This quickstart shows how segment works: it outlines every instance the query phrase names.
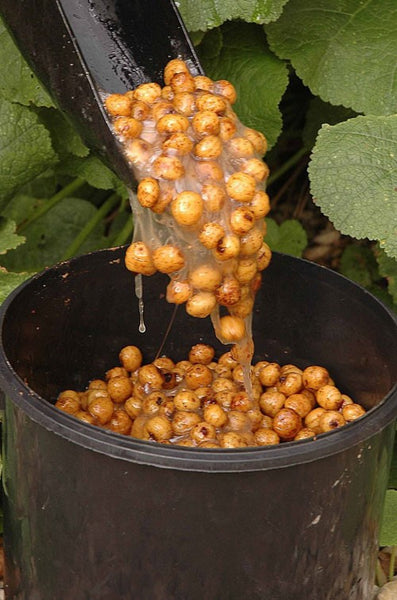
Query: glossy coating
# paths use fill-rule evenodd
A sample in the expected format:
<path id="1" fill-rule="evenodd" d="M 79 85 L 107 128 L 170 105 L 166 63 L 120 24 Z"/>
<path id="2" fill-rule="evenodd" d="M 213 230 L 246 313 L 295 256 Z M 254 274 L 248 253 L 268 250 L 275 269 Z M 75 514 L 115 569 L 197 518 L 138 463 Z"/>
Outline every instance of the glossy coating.
<path id="1" fill-rule="evenodd" d="M 121 153 L 120 148 L 110 129 L 109 121 L 103 107 L 101 97 L 103 93 L 125 92 L 146 81 L 161 81 L 162 72 L 169 59 L 180 57 L 187 61 L 193 73 L 201 73 L 202 69 L 173 0 L 56 0 L 0 0 L 0 13 L 25 58 L 53 97 L 58 106 L 67 114 L 89 147 L 97 151 L 127 184 L 132 184 L 133 176 Z"/>
<path id="2" fill-rule="evenodd" d="M 120 347 L 134 342 L 144 349 L 145 359 L 153 359 L 161 344 L 173 309 L 162 298 L 166 277 L 144 278 L 146 335 L 138 332 L 138 310 L 131 273 L 123 266 L 124 249 L 101 251 L 64 263 L 32 279 L 13 293 L 0 310 L 1 337 L 0 384 L 6 394 L 4 496 L 7 600 L 86 600 L 147 600 L 237 600 L 371 600 L 380 521 L 393 442 L 397 403 L 397 326 L 395 318 L 366 291 L 335 273 L 307 262 L 276 254 L 268 268 L 256 304 L 254 319 L 256 357 L 303 365 L 318 363 L 328 367 L 344 390 L 371 409 L 363 419 L 318 439 L 265 448 L 213 451 L 174 447 L 136 440 L 87 426 L 58 411 L 43 398 L 54 400 L 60 389 L 82 386 L 116 364 Z M 181 307 L 163 350 L 177 360 L 185 355 L 189 346 L 200 341 L 214 342 L 210 321 L 188 318 Z"/>

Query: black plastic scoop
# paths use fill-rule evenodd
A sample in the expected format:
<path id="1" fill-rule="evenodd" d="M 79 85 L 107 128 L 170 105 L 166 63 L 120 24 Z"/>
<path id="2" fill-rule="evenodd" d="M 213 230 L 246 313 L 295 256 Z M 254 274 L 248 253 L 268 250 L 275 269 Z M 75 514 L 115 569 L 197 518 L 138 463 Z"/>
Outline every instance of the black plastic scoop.
<path id="1" fill-rule="evenodd" d="M 0 0 L 0 13 L 26 60 L 50 93 L 58 105 L 69 117 L 89 147 L 99 152 L 109 165 L 127 184 L 133 182 L 133 176 L 121 152 L 120 147 L 112 132 L 102 101 L 101 94 L 127 91 L 146 81 L 156 81 L 162 84 L 162 71 L 169 60 L 179 57 L 186 61 L 193 75 L 203 72 L 196 54 L 173 0 L 17 0 Z"/>

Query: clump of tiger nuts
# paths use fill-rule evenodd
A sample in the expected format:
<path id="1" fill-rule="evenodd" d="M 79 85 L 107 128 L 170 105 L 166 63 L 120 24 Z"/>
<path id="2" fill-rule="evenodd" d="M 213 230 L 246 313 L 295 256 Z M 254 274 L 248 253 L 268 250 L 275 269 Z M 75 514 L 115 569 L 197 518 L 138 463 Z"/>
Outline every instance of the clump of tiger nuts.
<path id="1" fill-rule="evenodd" d="M 124 94 L 111 94 L 105 100 L 105 107 L 112 120 L 113 128 L 138 181 L 137 198 L 132 200 L 136 223 L 133 242 L 126 251 L 125 262 L 127 268 L 136 274 L 149 275 L 159 272 L 169 274 L 170 280 L 166 293 L 167 302 L 185 305 L 188 314 L 201 319 L 211 315 L 217 337 L 226 344 L 250 340 L 250 321 L 255 295 L 260 285 L 261 273 L 269 264 L 271 257 L 270 247 L 263 240 L 266 231 L 264 218 L 270 210 L 269 197 L 263 188 L 270 169 L 261 159 L 268 146 L 263 134 L 241 124 L 232 108 L 237 96 L 233 85 L 226 80 L 214 81 L 204 76 L 192 76 L 185 62 L 176 58 L 167 64 L 164 71 L 164 88 L 156 83 L 145 83 Z"/>
<path id="2" fill-rule="evenodd" d="M 202 448 L 237 448 L 275 445 L 284 442 L 314 439 L 319 435 L 341 427 L 365 414 L 364 408 L 338 389 L 326 369 L 320 366 L 309 366 L 303 370 L 292 364 L 283 365 L 263 360 L 251 366 L 252 397 L 245 392 L 242 368 L 231 351 L 225 352 L 216 361 L 214 348 L 200 342 L 191 348 L 186 359 L 176 362 L 165 356 L 157 358 L 151 363 L 145 365 L 140 349 L 134 345 L 123 347 L 119 354 L 120 364 L 108 370 L 103 379 L 92 380 L 85 391 L 65 390 L 59 394 L 55 406 L 82 421 L 121 434 L 148 441 Z"/>

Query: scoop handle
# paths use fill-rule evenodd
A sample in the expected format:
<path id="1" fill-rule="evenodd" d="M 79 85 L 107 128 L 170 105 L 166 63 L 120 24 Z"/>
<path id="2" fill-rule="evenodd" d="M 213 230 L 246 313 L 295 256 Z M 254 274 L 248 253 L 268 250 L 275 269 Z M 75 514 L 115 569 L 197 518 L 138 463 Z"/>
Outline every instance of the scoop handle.
<path id="1" fill-rule="evenodd" d="M 194 75 L 203 72 L 180 16 L 173 0 L 17 0 L 0 0 L 0 13 L 26 60 L 47 89 L 60 109 L 67 115 L 88 146 L 102 156 L 110 167 L 128 184 L 133 183 L 133 175 L 120 150 L 120 146 L 112 133 L 109 120 L 104 109 L 101 95 L 105 93 L 124 92 L 146 81 L 161 82 L 163 69 L 170 59 L 179 57 L 186 61 Z"/>

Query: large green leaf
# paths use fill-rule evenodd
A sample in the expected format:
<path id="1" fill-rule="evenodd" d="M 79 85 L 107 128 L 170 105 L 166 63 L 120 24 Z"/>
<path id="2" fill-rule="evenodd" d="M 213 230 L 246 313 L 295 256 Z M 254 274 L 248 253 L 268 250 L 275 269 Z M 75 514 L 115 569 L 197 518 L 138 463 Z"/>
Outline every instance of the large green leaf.
<path id="1" fill-rule="evenodd" d="M 266 26 L 270 46 L 281 58 L 290 59 L 297 73 L 311 90 L 325 100 L 337 105 L 341 104 L 351 108 L 360 113 L 382 115 L 397 113 L 397 97 L 396 58 L 397 4 L 395 0 L 290 0 L 279 20 Z"/>
<path id="2" fill-rule="evenodd" d="M 397 490 L 387 490 L 386 495 L 383 515 L 383 519 L 380 536 L 380 546 L 388 546 L 397 545 L 397 517 L 396 519 L 397 511 Z"/>
<path id="3" fill-rule="evenodd" d="M 61 174 L 73 176 L 74 177 L 78 176 L 86 180 L 93 187 L 106 190 L 113 189 L 118 192 L 120 196 L 126 197 L 127 194 L 126 187 L 116 175 L 107 167 L 103 163 L 100 159 L 93 155 L 89 155 L 88 157 L 82 158 L 75 156 L 71 156 L 60 163 L 57 167 L 57 172 Z"/>
<path id="4" fill-rule="evenodd" d="M 248 22 L 263 23 L 268 23 L 278 18 L 282 11 L 284 6 L 288 0 L 178 0 L 177 4 L 186 25 L 189 30 L 194 31 L 210 29 L 220 25 L 226 20 L 241 19 Z"/>
<path id="5" fill-rule="evenodd" d="M 303 251 L 307 245 L 307 235 L 302 225 L 295 219 L 286 219 L 280 226 L 271 218 L 266 218 L 267 228 L 267 232 L 265 238 L 265 240 L 272 250 L 284 253 L 301 258 Z"/>
<path id="6" fill-rule="evenodd" d="M 229 23 L 222 28 L 222 44 L 219 51 L 215 51 L 219 42 L 219 35 L 216 31 L 208 33 L 198 48 L 207 72 L 214 79 L 229 79 L 235 86 L 239 97 L 234 107 L 241 121 L 248 126 L 263 132 L 267 138 L 270 147 L 274 144 L 280 133 L 282 125 L 281 113 L 278 107 L 282 97 L 288 84 L 288 73 L 286 65 L 269 51 L 262 29 L 257 26 L 243 23 Z"/>
<path id="7" fill-rule="evenodd" d="M 311 190 L 316 202 L 322 210 L 342 233 L 358 238 L 368 238 L 372 240 L 379 240 L 380 246 L 391 256 L 397 259 L 397 115 L 384 117 L 368 116 L 360 116 L 334 126 L 324 125 L 320 131 L 312 156 L 309 171 Z"/>
<path id="8" fill-rule="evenodd" d="M 10 220 L 0 216 L 0 254 L 4 254 L 9 250 L 17 247 L 25 241 L 24 237 L 16 234 L 16 225 L 15 221 Z"/>
<path id="9" fill-rule="evenodd" d="M 18 273 L 8 272 L 7 270 L 0 266 L 0 305 L 11 292 L 15 288 L 32 275 L 29 273 Z"/>
<path id="10" fill-rule="evenodd" d="M 65 198 L 39 219 L 24 229 L 26 240 L 24 245 L 8 252 L 2 258 L 1 262 L 9 271 L 38 271 L 59 261 L 69 246 L 87 222 L 96 214 L 97 210 L 91 202 L 77 198 Z M 103 225 L 99 225 L 81 248 L 81 253 L 97 249 L 104 246 Z"/>
<path id="11" fill-rule="evenodd" d="M 28 183 L 46 171 L 50 165 L 55 163 L 58 159 L 52 148 L 49 133 L 39 121 L 37 116 L 29 108 L 0 99 L 0 211 L 4 205 L 4 200 L 10 196 L 21 186 Z"/>
<path id="12" fill-rule="evenodd" d="M 61 158 L 70 153 L 80 157 L 85 157 L 89 155 L 89 150 L 85 145 L 76 131 L 63 114 L 59 110 L 53 109 L 44 109 L 46 108 L 40 110 L 40 116 L 41 120 L 50 133 L 54 149 Z"/>
<path id="13" fill-rule="evenodd" d="M 34 75 L 28 66 L 5 28 L 3 23 L 0 18 L 0 94 L 7 100 L 20 103 L 25 105 L 34 104 L 38 106 L 53 106 L 53 102 L 38 80 Z"/>

